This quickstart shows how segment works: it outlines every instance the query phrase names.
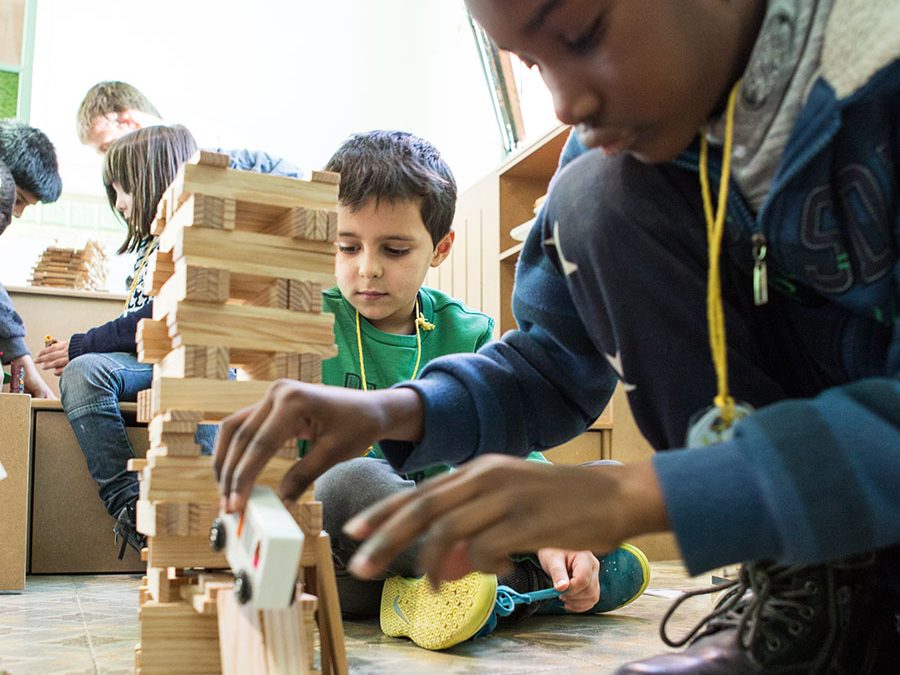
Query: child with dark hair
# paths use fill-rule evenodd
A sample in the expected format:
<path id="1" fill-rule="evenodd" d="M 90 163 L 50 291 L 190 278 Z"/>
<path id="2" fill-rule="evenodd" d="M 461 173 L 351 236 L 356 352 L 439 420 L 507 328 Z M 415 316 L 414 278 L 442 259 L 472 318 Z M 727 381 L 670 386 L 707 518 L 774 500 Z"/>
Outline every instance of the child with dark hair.
<path id="1" fill-rule="evenodd" d="M 62 190 L 62 183 L 58 170 L 58 163 L 54 146 L 43 132 L 20 121 L 7 119 L 0 121 L 0 157 L 12 174 L 16 184 L 17 197 L 14 212 L 15 217 L 20 217 L 26 207 L 40 202 L 51 203 L 58 199 Z"/>
<path id="2" fill-rule="evenodd" d="M 429 362 L 443 355 L 476 351 L 492 339 L 493 320 L 441 292 L 422 285 L 428 270 L 445 262 L 456 236 L 451 228 L 458 194 L 455 179 L 439 152 L 425 140 L 403 131 L 373 131 L 354 135 L 342 144 L 325 168 L 340 173 L 336 267 L 337 287 L 324 292 L 323 308 L 335 315 L 335 338 L 339 354 L 323 363 L 323 383 L 364 390 L 383 389 L 415 376 Z M 363 457 L 333 468 L 316 482 L 316 495 L 323 502 L 324 526 L 332 538 L 342 610 L 348 618 L 369 618 L 380 615 L 382 628 L 389 636 L 407 636 L 426 649 L 443 649 L 493 629 L 498 598 L 541 591 L 551 599 L 519 609 L 508 621 L 520 620 L 533 612 L 602 612 L 624 605 L 640 595 L 647 580 L 647 561 L 638 549 L 627 545 L 598 560 L 590 551 L 541 550 L 531 556 L 517 556 L 508 575 L 474 574 L 444 587 L 439 594 L 430 593 L 426 579 L 416 578 L 415 547 L 410 548 L 376 581 L 358 581 L 347 573 L 347 563 L 359 545 L 342 533 L 347 519 L 384 497 L 414 489 L 418 481 L 452 469 L 440 463 L 402 476 L 390 467 L 376 442 Z M 535 452 L 529 459 L 546 464 L 543 454 Z"/>
<path id="3" fill-rule="evenodd" d="M 432 362 L 419 379 L 387 391 L 342 393 L 299 384 L 272 390 L 263 409 L 280 411 L 270 419 L 251 410 L 222 423 L 219 446 L 231 446 L 223 466 L 259 466 L 288 436 L 312 437 L 314 450 L 285 478 L 283 496 L 297 494 L 321 472 L 379 438 L 386 458 L 401 472 L 482 452 L 522 453 L 576 435 L 604 406 L 617 382 L 624 382 L 638 426 L 661 453 L 622 467 L 562 467 L 489 455 L 373 508 L 349 525 L 352 534 L 368 538 L 350 568 L 366 579 L 423 534 L 421 566 L 438 580 L 472 569 L 497 570 L 507 552 L 548 545 L 606 548 L 640 533 L 673 530 L 690 573 L 744 561 L 739 577 L 718 607 L 686 637 L 666 641 L 688 649 L 622 667 L 621 673 L 897 673 L 900 660 L 900 219 L 900 4 L 894 0 L 549 0 L 465 0 L 473 16 L 498 43 L 541 71 L 561 121 L 577 126 L 545 204 L 518 260 L 513 305 L 519 328 L 475 353 Z M 236 509 L 254 480 L 250 470 L 238 485 L 220 485 Z"/>
<path id="4" fill-rule="evenodd" d="M 53 202 L 58 198 L 61 191 L 61 183 L 54 146 L 43 132 L 15 120 L 0 120 L 0 235 L 8 227 L 12 218 L 21 216 L 25 208 L 40 201 Z M 43 380 L 25 343 L 25 329 L 22 319 L 14 309 L 10 297 L 0 284 L 0 350 L 4 364 L 14 364 L 22 369 L 24 374 L 25 392 L 36 398 L 56 398 L 52 391 Z"/>

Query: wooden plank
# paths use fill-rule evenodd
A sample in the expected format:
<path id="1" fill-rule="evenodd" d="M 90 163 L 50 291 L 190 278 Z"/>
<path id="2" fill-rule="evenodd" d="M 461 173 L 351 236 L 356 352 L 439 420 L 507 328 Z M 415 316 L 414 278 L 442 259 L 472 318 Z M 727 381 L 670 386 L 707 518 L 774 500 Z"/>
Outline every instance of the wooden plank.
<path id="1" fill-rule="evenodd" d="M 289 280 L 289 285 L 288 308 L 293 311 L 312 312 L 322 312 L 322 295 L 323 287 L 321 284 L 296 280 Z"/>
<path id="2" fill-rule="evenodd" d="M 311 209 L 300 207 L 296 207 L 287 210 L 259 232 L 284 237 L 288 237 L 299 240 L 309 240 L 329 242 L 334 242 L 334 237 L 329 238 L 329 216 L 333 211 L 322 209 Z"/>
<path id="3" fill-rule="evenodd" d="M 137 397 L 137 403 L 136 420 L 141 423 L 147 423 L 152 419 L 153 413 L 152 409 L 153 395 L 151 389 L 147 389 L 138 392 Z"/>
<path id="4" fill-rule="evenodd" d="M 192 164 L 198 164 L 212 167 L 223 168 L 228 168 L 230 164 L 230 158 L 228 154 L 224 153 L 219 153 L 206 150 L 200 149 L 187 161 Z"/>
<path id="5" fill-rule="evenodd" d="M 136 333 L 137 358 L 140 363 L 154 364 L 159 363 L 172 349 L 171 339 L 168 332 L 168 327 L 164 320 L 140 319 L 137 324 Z"/>
<path id="6" fill-rule="evenodd" d="M 219 511 L 219 505 L 217 501 L 184 503 L 139 501 L 142 510 L 138 513 L 138 521 L 139 531 L 149 536 L 168 536 L 172 537 L 201 536 L 208 537 L 211 526 Z"/>
<path id="7" fill-rule="evenodd" d="M 321 182 L 339 186 L 340 180 L 340 174 L 335 172 L 316 170 L 312 170 L 310 178 L 313 182 Z"/>
<path id="8" fill-rule="evenodd" d="M 218 486 L 213 475 L 211 456 L 188 457 L 175 457 L 151 455 L 141 475 L 141 496 L 149 501 L 193 503 L 218 503 L 219 498 Z M 273 457 L 262 470 L 256 484 L 269 486 L 277 489 L 287 470 L 295 464 L 294 458 Z"/>
<path id="9" fill-rule="evenodd" d="M 314 643 L 311 639 L 312 618 L 317 604 L 314 597 L 302 593 L 298 586 L 298 597 L 293 605 L 285 609 L 257 611 L 250 605 L 240 605 L 233 592 L 220 591 L 216 596 L 218 618 L 220 653 L 223 675 L 244 675 L 248 674 L 269 675 L 301 675 L 313 672 Z"/>
<path id="10" fill-rule="evenodd" d="M 184 228 L 177 233 L 173 248 L 175 259 L 184 257 L 187 264 L 228 270 L 233 273 L 275 278 L 285 278 L 318 283 L 328 287 L 334 285 L 334 247 L 326 242 L 292 239 L 253 232 L 211 230 L 207 228 Z"/>
<path id="11" fill-rule="evenodd" d="M 280 206 L 289 208 L 297 206 L 312 208 L 334 209 L 337 202 L 338 185 L 230 169 L 222 169 L 200 165 L 187 164 L 182 167 L 183 175 L 182 188 L 185 192 L 249 202 Z"/>
<path id="12" fill-rule="evenodd" d="M 314 353 L 327 358 L 336 355 L 333 332 L 334 316 L 327 313 L 313 314 L 244 305 L 209 306 L 198 303 L 180 302 L 174 310 L 171 306 L 161 305 L 158 310 L 159 315 L 166 313 L 169 331 L 175 345 L 184 344 L 201 345 L 211 347 L 232 347 L 236 349 L 259 349 L 276 352 Z"/>
<path id="13" fill-rule="evenodd" d="M 344 633 L 329 535 L 325 532 L 321 532 L 317 540 L 316 579 L 318 598 L 320 608 L 318 620 L 322 650 L 322 674 L 330 672 L 336 675 L 345 675 L 349 672 L 344 639 Z"/>
<path id="14" fill-rule="evenodd" d="M 221 663 L 219 655 L 218 630 L 216 617 L 197 614 L 189 604 L 182 602 L 162 603 L 150 600 L 142 605 L 140 611 L 141 668 L 143 675 L 161 675 L 184 674 L 196 675 L 217 674 L 221 672 Z"/>
<path id="15" fill-rule="evenodd" d="M 148 538 L 148 565 L 163 567 L 169 566 L 180 567 L 201 567 L 209 569 L 228 569 L 228 563 L 223 552 L 215 552 L 210 548 L 208 532 L 206 535 L 190 536 L 178 536 L 158 535 Z"/>
<path id="16" fill-rule="evenodd" d="M 228 379 L 229 361 L 229 347 L 210 347 L 182 344 L 170 351 L 164 359 L 159 363 L 158 374 L 163 377 L 186 378 L 203 378 L 223 380 Z"/>
<path id="17" fill-rule="evenodd" d="M 158 248 L 150 257 L 147 264 L 147 275 L 145 279 L 144 286 L 147 290 L 147 295 L 154 296 L 157 294 L 167 280 L 174 272 L 175 267 L 173 257 L 171 251 L 160 251 Z"/>

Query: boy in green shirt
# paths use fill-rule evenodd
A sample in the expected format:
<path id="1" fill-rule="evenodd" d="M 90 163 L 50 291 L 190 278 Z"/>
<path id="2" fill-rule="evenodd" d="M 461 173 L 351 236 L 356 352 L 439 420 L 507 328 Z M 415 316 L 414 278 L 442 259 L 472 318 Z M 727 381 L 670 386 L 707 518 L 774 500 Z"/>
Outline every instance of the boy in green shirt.
<path id="1" fill-rule="evenodd" d="M 436 290 L 421 286 L 429 268 L 439 266 L 449 255 L 455 236 L 451 228 L 456 199 L 456 182 L 437 150 L 421 138 L 399 131 L 374 131 L 353 136 L 341 146 L 325 168 L 340 173 L 336 270 L 338 286 L 324 293 L 323 308 L 335 314 L 335 337 L 340 355 L 323 363 L 323 383 L 366 390 L 384 388 L 412 378 L 432 359 L 453 353 L 473 352 L 492 339 L 493 319 Z M 394 561 L 384 580 L 360 581 L 350 576 L 345 567 L 359 544 L 342 533 L 344 523 L 361 510 L 391 494 L 415 488 L 417 480 L 452 469 L 437 465 L 415 475 L 399 476 L 383 458 L 376 444 L 361 458 L 336 466 L 316 481 L 316 495 L 324 504 L 325 528 L 332 538 L 342 610 L 346 617 L 373 618 L 380 610 L 382 630 L 390 636 L 406 636 L 427 649 L 442 649 L 492 631 L 497 619 L 519 604 L 509 620 L 518 620 L 536 611 L 549 613 L 610 611 L 636 599 L 647 585 L 647 560 L 639 550 L 627 544 L 598 560 L 591 552 L 544 549 L 513 561 L 510 573 L 500 576 L 476 573 L 443 586 L 433 594 L 424 578 L 415 578 L 415 545 Z M 542 454 L 534 451 L 528 459 L 546 463 Z"/>

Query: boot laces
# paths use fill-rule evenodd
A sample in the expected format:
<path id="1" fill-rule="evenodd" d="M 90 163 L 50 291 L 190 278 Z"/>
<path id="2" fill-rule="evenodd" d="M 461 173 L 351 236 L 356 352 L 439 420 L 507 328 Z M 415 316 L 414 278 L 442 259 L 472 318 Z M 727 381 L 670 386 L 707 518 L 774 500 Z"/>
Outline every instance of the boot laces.
<path id="1" fill-rule="evenodd" d="M 749 650 L 762 631 L 767 634 L 768 647 L 774 652 L 780 644 L 780 638 L 765 627 L 780 624 L 786 625 L 789 634 L 796 635 L 802 631 L 803 621 L 807 622 L 814 618 L 816 611 L 810 601 L 819 591 L 818 584 L 810 579 L 799 585 L 795 583 L 796 574 L 807 567 L 801 566 L 780 567 L 765 563 L 749 563 L 742 566 L 738 578 L 729 582 L 686 592 L 671 605 L 663 618 L 660 628 L 661 639 L 670 647 L 678 648 L 696 639 L 723 629 L 736 628 L 739 642 L 742 648 Z M 711 593 L 717 591 L 726 591 L 713 611 L 698 622 L 686 635 L 679 639 L 672 639 L 667 632 L 667 623 L 684 601 L 689 598 Z"/>

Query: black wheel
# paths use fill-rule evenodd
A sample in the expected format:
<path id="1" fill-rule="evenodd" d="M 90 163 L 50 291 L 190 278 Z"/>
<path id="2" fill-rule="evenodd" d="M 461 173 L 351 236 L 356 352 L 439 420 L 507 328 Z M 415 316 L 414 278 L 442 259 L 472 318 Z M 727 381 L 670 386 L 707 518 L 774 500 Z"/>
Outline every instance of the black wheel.
<path id="1" fill-rule="evenodd" d="M 246 572 L 246 571 L 242 570 L 235 576 L 234 591 L 240 603 L 245 604 L 251 599 L 252 591 L 249 577 Z"/>
<path id="2" fill-rule="evenodd" d="M 226 531 L 224 521 L 218 516 L 214 521 L 210 529 L 209 538 L 210 545 L 213 551 L 220 552 L 225 548 L 226 536 Z"/>

